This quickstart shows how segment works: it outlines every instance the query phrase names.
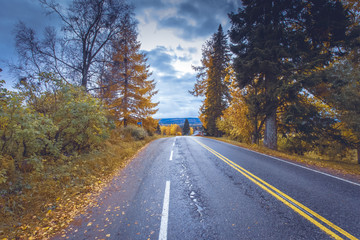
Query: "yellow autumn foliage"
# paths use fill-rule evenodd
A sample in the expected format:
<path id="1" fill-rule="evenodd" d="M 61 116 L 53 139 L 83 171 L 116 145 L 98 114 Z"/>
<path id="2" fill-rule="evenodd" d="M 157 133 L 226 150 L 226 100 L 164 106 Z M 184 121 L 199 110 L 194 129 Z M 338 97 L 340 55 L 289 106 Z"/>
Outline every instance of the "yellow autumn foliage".
<path id="1" fill-rule="evenodd" d="M 170 135 L 175 136 L 181 136 L 182 134 L 182 130 L 180 126 L 176 124 L 172 124 L 168 126 L 160 126 L 161 134 L 161 135 L 165 135 L 170 136 Z"/>
<path id="2" fill-rule="evenodd" d="M 137 40 L 137 33 L 133 26 L 132 20 L 130 18 L 123 22 L 118 38 L 112 41 L 111 60 L 107 67 L 107 80 L 100 83 L 102 89 L 100 96 L 106 104 L 117 126 L 127 126 L 129 123 L 135 125 L 139 122 L 143 122 L 143 126 L 152 132 L 151 129 L 157 126 L 151 118 L 158 110 L 156 108 L 159 103 L 154 103 L 152 97 L 157 93 L 155 80 L 150 79 L 152 73 L 149 70 L 149 65 L 146 63 L 147 59 L 145 53 L 140 50 L 141 44 Z"/>
<path id="3" fill-rule="evenodd" d="M 243 90 L 237 87 L 235 81 L 231 81 L 230 89 L 229 88 L 232 99 L 229 106 L 223 113 L 222 117 L 219 119 L 217 119 L 217 127 L 228 136 L 233 139 L 240 141 L 240 142 L 251 143 L 251 136 L 253 127 L 247 116 L 249 112 L 248 108 L 245 102 L 243 95 Z M 229 81 L 229 79 L 226 80 Z"/>

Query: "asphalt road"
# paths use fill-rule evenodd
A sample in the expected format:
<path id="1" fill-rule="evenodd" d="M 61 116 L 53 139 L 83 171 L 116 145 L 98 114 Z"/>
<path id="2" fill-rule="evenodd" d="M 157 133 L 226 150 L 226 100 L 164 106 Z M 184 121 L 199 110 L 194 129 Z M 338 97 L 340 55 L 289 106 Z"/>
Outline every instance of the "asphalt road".
<path id="1" fill-rule="evenodd" d="M 360 184 L 350 182 L 284 161 L 256 153 L 225 143 L 210 139 L 197 137 L 176 137 L 159 139 L 150 144 L 125 168 L 118 175 L 98 199 L 98 206 L 90 209 L 83 215 L 77 217 L 65 233 L 58 234 L 54 239 L 224 239 L 360 239 Z"/>

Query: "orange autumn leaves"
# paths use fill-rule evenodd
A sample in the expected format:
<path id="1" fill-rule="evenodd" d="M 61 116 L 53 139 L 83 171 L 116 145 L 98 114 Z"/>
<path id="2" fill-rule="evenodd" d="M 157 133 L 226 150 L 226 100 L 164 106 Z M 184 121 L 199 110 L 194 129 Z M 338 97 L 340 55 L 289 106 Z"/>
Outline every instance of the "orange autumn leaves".
<path id="1" fill-rule="evenodd" d="M 124 20 L 122 28 L 117 39 L 112 42 L 112 46 L 108 56 L 111 61 L 108 63 L 105 77 L 100 83 L 103 88 L 100 94 L 100 98 L 102 98 L 107 105 L 110 112 L 117 126 L 122 126 L 126 127 L 129 124 L 134 124 L 146 122 L 143 126 L 150 130 L 154 130 L 158 124 L 150 117 L 158 111 L 156 108 L 158 104 L 153 102 L 152 98 L 157 92 L 155 88 L 156 84 L 154 80 L 150 79 L 149 65 L 146 64 L 147 59 L 145 54 L 140 51 L 141 44 L 137 40 L 136 24 L 133 18 L 129 17 Z"/>

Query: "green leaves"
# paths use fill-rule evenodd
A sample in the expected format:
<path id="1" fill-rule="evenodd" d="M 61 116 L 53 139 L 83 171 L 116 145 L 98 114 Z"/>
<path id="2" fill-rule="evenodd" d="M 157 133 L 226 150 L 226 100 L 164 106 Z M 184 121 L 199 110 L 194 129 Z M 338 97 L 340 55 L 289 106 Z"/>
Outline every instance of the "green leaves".
<path id="1" fill-rule="evenodd" d="M 84 92 L 82 88 L 70 86 L 64 86 L 53 93 L 47 92 L 41 93 L 37 99 L 33 99 L 36 103 L 46 95 L 47 99 L 46 103 L 48 106 L 45 111 L 38 112 L 38 106 L 32 104 L 28 105 L 23 104 L 27 96 L 26 92 L 21 94 L 17 93 L 11 93 L 7 94 L 6 101 L 0 113 L 0 148 L 3 154 L 7 154 L 17 159 L 31 158 L 35 156 L 49 155 L 57 157 L 62 153 L 71 154 L 76 151 L 87 151 L 92 148 L 98 146 L 108 135 L 106 114 L 99 101 L 88 94 Z"/>
<path id="2" fill-rule="evenodd" d="M 83 91 L 81 88 L 69 87 L 65 87 L 61 93 L 61 99 L 59 102 L 58 109 L 54 114 L 53 120 L 59 129 L 56 134 L 56 141 L 61 143 L 61 151 L 68 153 L 75 151 L 85 151 L 100 144 L 109 135 L 107 127 L 108 123 L 105 110 L 102 107 L 99 101 Z"/>

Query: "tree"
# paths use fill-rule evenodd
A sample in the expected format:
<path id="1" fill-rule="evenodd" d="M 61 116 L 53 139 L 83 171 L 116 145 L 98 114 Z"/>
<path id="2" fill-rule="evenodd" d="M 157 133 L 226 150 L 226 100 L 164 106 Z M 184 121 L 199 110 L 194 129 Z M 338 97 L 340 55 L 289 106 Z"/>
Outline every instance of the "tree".
<path id="1" fill-rule="evenodd" d="M 160 135 L 161 133 L 161 128 L 158 122 L 157 125 L 155 133 Z"/>
<path id="2" fill-rule="evenodd" d="M 83 88 L 70 85 L 62 85 L 56 93 L 50 92 L 45 92 L 38 97 L 38 101 L 34 101 L 34 96 L 27 96 L 32 94 L 31 90 L 28 90 L 26 86 L 18 92 L 13 92 L 7 91 L 4 105 L 1 104 L 2 110 L 0 116 L 0 155 L 5 154 L 11 156 L 17 160 L 44 155 L 51 155 L 57 157 L 62 153 L 67 154 L 77 153 L 92 150 L 103 142 L 108 136 L 108 121 L 105 115 L 105 111 L 101 105 L 100 101 L 89 94 L 83 91 Z"/>
<path id="3" fill-rule="evenodd" d="M 335 145 L 334 142 L 341 140 L 341 132 L 339 131 L 338 120 L 336 120 L 336 114 L 330 106 L 320 99 L 305 91 L 294 96 L 292 100 L 287 102 L 280 107 L 278 115 L 279 132 L 284 139 L 285 145 L 284 149 L 288 152 L 295 153 L 302 156 L 305 152 L 317 151 L 322 155 L 329 155 L 322 151 L 322 149 L 327 149 L 327 152 L 334 154 L 330 148 Z"/>
<path id="4" fill-rule="evenodd" d="M 182 130 L 183 134 L 184 135 L 188 135 L 190 131 L 190 127 L 188 119 L 185 119 L 184 125 Z"/>
<path id="5" fill-rule="evenodd" d="M 245 89 L 240 89 L 237 84 L 234 78 L 234 73 L 232 69 L 231 69 L 226 77 L 231 84 L 229 88 L 231 96 L 231 100 L 228 108 L 223 111 L 223 115 L 217 121 L 217 127 L 228 136 L 234 139 L 239 141 L 248 143 L 256 141 L 253 137 L 257 136 L 256 131 L 257 129 L 254 122 L 249 120 L 249 108 L 246 103 L 244 95 L 249 91 Z M 257 118 L 251 118 L 254 120 Z"/>
<path id="6" fill-rule="evenodd" d="M 107 82 L 102 84 L 106 89 L 103 97 L 105 101 L 109 106 L 111 112 L 115 117 L 116 121 L 126 127 L 130 123 L 135 124 L 140 121 L 143 121 L 158 111 L 156 107 L 159 103 L 153 103 L 152 98 L 157 92 L 155 89 L 156 85 L 154 81 L 148 78 L 152 75 L 149 71 L 149 67 L 146 63 L 146 55 L 139 50 L 141 45 L 137 40 L 136 22 L 129 13 L 121 23 L 121 30 L 117 36 L 112 42 L 112 50 L 110 54 L 112 61 L 108 66 Z M 152 124 L 154 128 L 157 125 Z"/>
<path id="7" fill-rule="evenodd" d="M 144 119 L 142 119 L 142 127 L 147 130 L 148 134 L 151 136 L 153 136 L 154 133 L 156 133 L 160 132 L 158 128 L 159 125 L 158 124 L 159 121 L 155 119 L 150 116 L 149 116 Z"/>
<path id="8" fill-rule="evenodd" d="M 233 44 L 231 50 L 235 54 L 234 65 L 237 80 L 241 88 L 257 85 L 256 94 L 251 102 L 258 104 L 265 116 L 264 145 L 272 149 L 277 149 L 277 110 L 285 101 L 287 97 L 301 91 L 304 88 L 310 88 L 314 86 L 312 80 L 308 77 L 311 72 L 329 65 L 334 56 L 339 52 L 346 37 L 345 33 L 349 24 L 346 13 L 340 1 L 323 0 L 319 1 L 290 1 L 286 0 L 276 1 L 243 0 L 243 7 L 237 14 L 231 13 L 229 16 L 232 23 L 230 37 Z"/>
<path id="9" fill-rule="evenodd" d="M 160 126 L 161 131 L 161 135 L 169 135 L 167 136 L 174 135 L 182 135 L 181 132 L 181 127 L 179 125 L 175 124 L 170 124 L 172 125 L 164 126 Z"/>
<path id="10" fill-rule="evenodd" d="M 335 117 L 337 121 L 341 121 L 340 123 L 346 131 L 343 131 L 343 136 L 340 140 L 343 145 L 357 149 L 357 160 L 360 165 L 360 111 L 359 107 L 360 103 L 360 76 L 359 63 L 347 60 L 343 60 L 322 72 L 318 74 L 325 81 L 321 89 L 317 88 L 315 93 L 337 113 Z"/>
<path id="11" fill-rule="evenodd" d="M 226 69 L 229 63 L 230 59 L 226 35 L 223 33 L 222 26 L 219 25 L 218 31 L 212 36 L 210 40 L 206 42 L 203 48 L 202 66 L 193 68 L 198 72 L 196 81 L 194 88 L 190 93 L 195 96 L 206 96 L 200 111 L 201 113 L 200 118 L 208 134 L 212 136 L 221 136 L 221 132 L 216 126 L 216 120 L 221 116 L 222 112 L 227 106 L 229 95 L 227 84 L 223 81 L 226 75 Z"/>
<path id="12" fill-rule="evenodd" d="M 66 79 L 81 79 L 78 84 L 89 90 L 91 81 L 98 75 L 100 58 L 105 47 L 119 34 L 122 24 L 123 18 L 131 11 L 131 7 L 123 0 L 73 0 L 70 6 L 65 10 L 61 4 L 57 3 L 53 0 L 39 0 L 43 7 L 50 13 L 54 13 L 61 19 L 62 25 L 61 30 L 64 34 L 57 37 L 55 28 L 46 27 L 43 40 L 37 38 L 33 29 L 29 28 L 23 23 L 19 23 L 16 28 L 16 47 L 19 55 L 20 65 L 17 69 L 21 74 L 26 74 L 26 78 L 33 78 L 42 72 L 52 72 L 57 74 L 59 78 Z"/>
<path id="13" fill-rule="evenodd" d="M 193 135 L 194 134 L 194 130 L 191 126 L 190 128 L 189 135 Z"/>
<path id="14" fill-rule="evenodd" d="M 181 135 L 181 131 L 182 131 L 180 126 L 176 124 L 171 124 L 170 129 L 170 135 Z"/>

